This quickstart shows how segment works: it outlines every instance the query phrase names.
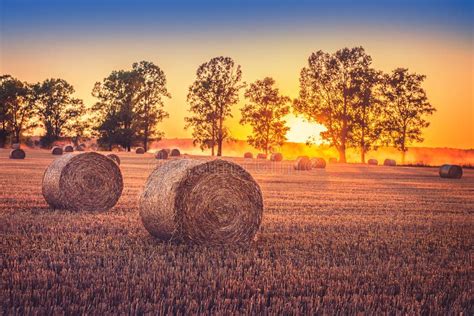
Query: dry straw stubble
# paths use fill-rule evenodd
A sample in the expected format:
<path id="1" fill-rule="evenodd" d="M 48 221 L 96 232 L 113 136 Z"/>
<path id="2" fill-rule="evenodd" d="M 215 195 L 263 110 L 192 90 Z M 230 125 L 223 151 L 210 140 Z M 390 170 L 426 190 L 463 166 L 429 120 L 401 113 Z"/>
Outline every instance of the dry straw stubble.
<path id="1" fill-rule="evenodd" d="M 260 188 L 250 174 L 240 166 L 234 163 L 222 160 L 205 161 L 189 159 L 171 160 L 154 170 L 150 175 L 146 183 L 144 191 L 140 199 L 140 215 L 146 229 L 154 236 L 163 240 L 175 240 L 188 241 L 200 244 L 223 244 L 248 243 L 253 240 L 261 224 L 263 212 L 263 200 Z"/>
<path id="2" fill-rule="evenodd" d="M 45 199 L 50 206 L 54 208 L 65 209 L 77 211 L 104 211 L 113 207 L 120 197 L 123 189 L 123 181 L 121 171 L 115 162 L 103 155 L 93 152 L 76 154 L 68 154 L 56 159 L 49 165 L 44 174 L 42 185 L 42 192 Z"/>

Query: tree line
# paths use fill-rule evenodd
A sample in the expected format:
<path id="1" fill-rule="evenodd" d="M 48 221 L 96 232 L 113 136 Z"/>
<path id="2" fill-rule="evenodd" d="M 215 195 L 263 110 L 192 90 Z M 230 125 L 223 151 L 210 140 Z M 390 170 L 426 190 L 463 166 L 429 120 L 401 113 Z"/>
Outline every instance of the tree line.
<path id="1" fill-rule="evenodd" d="M 321 124 L 327 129 L 319 136 L 339 152 L 339 161 L 346 162 L 346 149 L 357 148 L 361 155 L 361 161 L 365 163 L 365 153 L 382 145 L 393 146 L 402 153 L 403 160 L 409 145 L 422 141 L 422 130 L 430 125 L 426 118 L 436 110 L 430 103 L 422 86 L 426 76 L 410 72 L 405 68 L 397 68 L 387 74 L 372 67 L 372 59 L 362 47 L 342 48 L 334 53 L 319 51 L 311 53 L 299 76 L 300 89 L 298 97 L 294 100 L 280 93 L 273 78 L 266 77 L 249 84 L 242 80 L 242 68 L 230 57 L 215 57 L 198 67 L 195 80 L 188 89 L 187 101 L 190 115 L 185 118 L 185 128 L 192 131 L 193 143 L 203 149 L 209 149 L 212 155 L 222 156 L 224 142 L 232 140 L 232 135 L 226 124 L 243 90 L 245 104 L 240 110 L 241 116 L 240 123 L 251 125 L 252 131 L 247 140 L 250 145 L 267 153 L 275 151 L 286 141 L 286 134 L 289 129 L 285 117 L 292 110 L 295 114 L 304 116 L 308 121 Z M 93 86 L 92 94 L 98 101 L 87 108 L 81 100 L 73 97 L 74 88 L 63 79 L 48 79 L 41 83 L 29 84 L 7 75 L 0 76 L 0 147 L 9 140 L 19 143 L 22 134 L 40 126 L 44 132 L 40 140 L 41 146 L 47 147 L 64 136 L 76 142 L 86 135 L 96 136 L 99 147 L 110 150 L 117 145 L 129 150 L 138 144 L 147 150 L 151 140 L 159 140 L 164 135 L 157 125 L 170 115 L 164 110 L 165 99 L 172 98 L 166 87 L 167 81 L 164 71 L 152 62 L 143 61 L 133 64 L 130 70 L 112 71 L 110 75 Z"/>

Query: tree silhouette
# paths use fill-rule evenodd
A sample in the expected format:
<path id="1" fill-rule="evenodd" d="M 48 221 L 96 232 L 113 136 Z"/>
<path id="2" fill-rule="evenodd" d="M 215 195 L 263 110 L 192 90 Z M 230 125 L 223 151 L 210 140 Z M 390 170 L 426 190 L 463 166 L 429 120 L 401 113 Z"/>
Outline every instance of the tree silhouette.
<path id="1" fill-rule="evenodd" d="M 0 116 L 2 120 L 2 129 L 5 136 L 11 132 L 13 136 L 12 142 L 19 143 L 22 132 L 29 130 L 37 125 L 33 120 L 35 108 L 32 92 L 30 86 L 26 83 L 7 75 L 0 77 L 0 103 L 1 105 Z M 0 142 L 4 143 L 5 139 Z"/>
<path id="2" fill-rule="evenodd" d="M 308 60 L 308 65 L 301 70 L 300 77 L 300 91 L 299 98 L 295 100 L 294 105 L 295 111 L 304 115 L 307 119 L 324 125 L 327 130 L 321 133 L 321 137 L 326 140 L 338 150 L 341 162 L 346 162 L 346 150 L 353 142 L 352 130 L 354 126 L 357 98 L 356 94 L 360 80 L 360 75 L 366 71 L 371 63 L 371 57 L 367 55 L 362 47 L 356 47 L 351 49 L 347 48 L 339 50 L 333 54 L 329 54 L 319 51 L 311 55 Z"/>
<path id="3" fill-rule="evenodd" d="M 278 88 L 274 88 L 275 80 L 269 77 L 267 77 L 262 80 L 258 80 L 251 84 L 245 93 L 245 98 L 249 101 L 241 110 L 242 117 L 240 121 L 241 124 L 249 123 L 252 127 L 253 133 L 248 138 L 248 143 L 258 149 L 263 150 L 267 155 L 269 151 L 274 151 L 275 146 L 281 146 L 287 138 L 285 136 L 289 129 L 283 117 L 289 113 L 290 105 L 289 107 L 290 97 L 280 95 Z"/>
<path id="4" fill-rule="evenodd" d="M 405 163 L 405 155 L 408 149 L 407 147 L 411 142 L 423 142 L 422 129 L 428 127 L 429 123 L 424 116 L 433 114 L 436 110 L 429 102 L 422 84 L 426 76 L 408 72 L 407 68 L 397 68 L 390 74 L 385 74 L 383 78 L 382 94 L 384 105 L 384 113 L 385 139 L 387 143 L 392 145 L 402 152 L 402 163 Z"/>
<path id="5" fill-rule="evenodd" d="M 39 116 L 40 122 L 46 133 L 41 139 L 42 146 L 50 146 L 56 140 L 72 129 L 73 127 L 85 112 L 85 108 L 82 100 L 72 97 L 75 91 L 72 85 L 61 79 L 48 79 L 33 86 L 33 91 L 36 109 Z"/>
<path id="6" fill-rule="evenodd" d="M 185 118 L 186 128 L 193 128 L 193 141 L 200 144 L 201 148 L 211 148 L 212 155 L 214 155 L 214 148 L 217 144 L 217 155 L 222 156 L 222 142 L 229 137 L 229 133 L 224 124 L 225 119 L 232 116 L 231 111 L 231 107 L 237 103 L 239 90 L 245 86 L 241 82 L 242 73 L 240 65 L 236 66 L 234 61 L 229 57 L 221 57 L 212 58 L 210 61 L 199 66 L 196 75 L 196 79 L 189 89 L 187 100 L 190 106 L 190 111 L 193 115 Z"/>

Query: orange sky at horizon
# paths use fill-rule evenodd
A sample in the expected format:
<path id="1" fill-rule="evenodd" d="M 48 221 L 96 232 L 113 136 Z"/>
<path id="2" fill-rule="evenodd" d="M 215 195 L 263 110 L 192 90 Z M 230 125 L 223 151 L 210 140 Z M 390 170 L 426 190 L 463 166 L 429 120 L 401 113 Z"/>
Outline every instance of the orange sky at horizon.
<path id="1" fill-rule="evenodd" d="M 98 37 L 25 39 L 13 41 L 1 49 L 0 72 L 30 82 L 42 81 L 47 78 L 63 78 L 75 87 L 77 97 L 82 98 L 88 106 L 96 101 L 91 95 L 93 84 L 105 78 L 112 70 L 129 69 L 134 61 L 147 60 L 154 62 L 165 71 L 172 99 L 166 101 L 165 108 L 171 117 L 160 124 L 160 129 L 164 131 L 167 138 L 179 138 L 190 137 L 192 131 L 184 131 L 184 118 L 187 114 L 188 106 L 186 102 L 187 89 L 194 79 L 197 66 L 218 55 L 231 56 L 242 68 L 244 81 L 249 83 L 267 76 L 273 76 L 282 93 L 294 98 L 298 95 L 299 73 L 311 52 L 321 49 L 330 53 L 342 47 L 363 46 L 373 59 L 373 66 L 387 72 L 397 67 L 407 67 L 411 71 L 427 75 L 425 86 L 430 101 L 438 110 L 430 119 L 431 126 L 424 131 L 425 141 L 414 146 L 466 148 L 474 148 L 473 71 L 473 48 L 471 43 L 452 37 L 448 34 L 407 34 L 357 29 L 346 30 L 342 29 L 329 32 L 284 33 L 267 36 L 258 33 L 237 35 L 230 38 L 227 34 L 193 34 L 183 38 L 162 37 L 156 38 L 142 37 L 104 38 Z M 307 124 L 292 115 L 288 119 L 290 127 L 289 140 L 304 142 L 308 136 L 317 134 L 321 130 L 320 126 Z M 244 140 L 249 133 L 251 128 L 239 124 L 239 110 L 244 102 L 242 92 L 240 103 L 233 109 L 234 117 L 226 121 L 233 137 Z"/>

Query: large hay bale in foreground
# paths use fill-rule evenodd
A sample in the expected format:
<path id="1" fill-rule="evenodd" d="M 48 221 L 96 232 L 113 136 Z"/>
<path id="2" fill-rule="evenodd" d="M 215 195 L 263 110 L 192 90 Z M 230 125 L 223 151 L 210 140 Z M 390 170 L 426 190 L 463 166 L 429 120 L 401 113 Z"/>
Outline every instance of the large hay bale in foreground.
<path id="1" fill-rule="evenodd" d="M 283 160 L 283 155 L 280 153 L 272 153 L 270 157 L 271 162 L 272 161 L 279 162 Z"/>
<path id="2" fill-rule="evenodd" d="M 120 165 L 121 161 L 118 155 L 114 154 L 107 154 L 106 157 L 112 160 L 118 165 Z"/>
<path id="3" fill-rule="evenodd" d="M 244 158 L 251 159 L 253 158 L 253 154 L 251 152 L 247 152 L 245 153 L 244 154 Z"/>
<path id="4" fill-rule="evenodd" d="M 15 149 L 11 150 L 9 157 L 11 159 L 24 159 L 26 155 L 24 150 L 23 150 L 19 148 L 17 149 Z"/>
<path id="5" fill-rule="evenodd" d="M 258 155 L 257 153 L 257 159 L 267 159 L 267 155 L 263 153 L 259 153 Z"/>
<path id="6" fill-rule="evenodd" d="M 311 161 L 312 168 L 323 169 L 326 167 L 326 162 L 323 158 L 317 157 L 315 159 L 314 157 Z"/>
<path id="7" fill-rule="evenodd" d="M 459 179 L 462 178 L 463 172 L 462 166 L 456 165 L 445 164 L 440 167 L 439 172 L 440 177 L 443 178 Z"/>
<path id="8" fill-rule="evenodd" d="M 384 166 L 396 166 L 396 161 L 392 159 L 385 159 L 384 162 Z"/>
<path id="9" fill-rule="evenodd" d="M 180 159 L 170 161 L 155 169 L 149 176 L 139 203 L 139 211 L 145 228 L 154 236 L 163 240 L 174 240 L 189 241 L 200 244 L 224 244 L 247 243 L 253 240 L 261 224 L 263 211 L 263 203 L 262 194 L 259 186 L 248 172 L 235 163 L 218 159 L 210 161 L 206 161 L 190 159 Z"/>
<path id="10" fill-rule="evenodd" d="M 369 159 L 368 162 L 369 165 L 378 165 L 378 161 L 375 159 Z"/>
<path id="11" fill-rule="evenodd" d="M 63 153 L 63 149 L 60 147 L 56 146 L 52 148 L 51 153 L 53 155 L 62 155 Z"/>
<path id="12" fill-rule="evenodd" d="M 74 149 L 72 145 L 67 145 L 63 147 L 63 151 L 67 153 L 75 151 L 74 150 Z"/>
<path id="13" fill-rule="evenodd" d="M 181 154 L 178 148 L 177 150 L 176 148 L 172 150 L 171 151 L 170 156 L 173 157 L 179 157 Z"/>
<path id="14" fill-rule="evenodd" d="M 155 154 L 155 158 L 158 159 L 167 159 L 168 157 L 168 151 L 166 149 L 162 149 L 160 150 Z"/>
<path id="15" fill-rule="evenodd" d="M 138 147 L 137 149 L 136 147 L 135 153 L 138 154 L 144 154 L 145 152 L 144 148 L 140 147 Z"/>
<path id="16" fill-rule="evenodd" d="M 311 170 L 312 166 L 311 165 L 311 160 L 306 156 L 301 156 L 300 158 L 299 156 L 295 162 L 294 167 L 295 170 Z"/>
<path id="17" fill-rule="evenodd" d="M 79 210 L 90 211 L 104 211 L 113 207 L 118 200 L 122 192 L 123 186 L 123 179 L 119 168 L 115 162 L 103 155 L 93 152 L 87 152 L 76 155 L 72 154 L 68 154 L 54 160 L 48 167 L 43 175 L 42 191 L 44 198 L 51 207 L 79 211 Z"/>

